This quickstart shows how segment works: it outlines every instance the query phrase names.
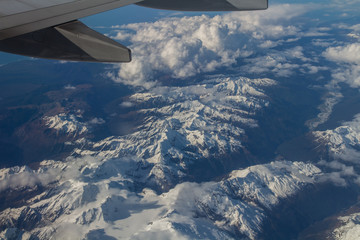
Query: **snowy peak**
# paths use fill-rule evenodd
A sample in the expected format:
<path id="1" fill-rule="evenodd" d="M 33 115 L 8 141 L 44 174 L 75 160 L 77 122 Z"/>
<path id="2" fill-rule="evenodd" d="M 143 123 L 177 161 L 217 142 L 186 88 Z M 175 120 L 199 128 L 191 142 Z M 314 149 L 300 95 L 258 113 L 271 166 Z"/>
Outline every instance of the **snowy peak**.
<path id="1" fill-rule="evenodd" d="M 68 135 L 71 135 L 75 137 L 79 135 L 83 135 L 89 131 L 87 124 L 79 121 L 77 116 L 73 115 L 74 114 L 67 115 L 64 113 L 60 113 L 60 114 L 53 116 L 47 116 L 42 119 L 45 120 L 46 124 L 50 129 L 54 129 L 59 133 L 64 133 Z"/>
<path id="2" fill-rule="evenodd" d="M 335 229 L 333 232 L 334 239 L 339 240 L 351 240 L 359 238 L 360 234 L 360 213 L 355 213 L 348 216 L 343 216 L 337 219 L 341 221 L 341 226 Z"/>
<path id="3" fill-rule="evenodd" d="M 83 117 L 79 115 L 61 113 L 53 116 L 47 116 L 43 117 L 46 126 L 50 129 L 56 130 L 57 134 L 65 134 L 74 138 L 77 138 L 83 136 L 91 131 L 93 126 L 98 125 L 104 124 L 106 122 L 101 118 L 96 117 L 87 122 L 82 121 Z"/>
<path id="4" fill-rule="evenodd" d="M 360 116 L 359 114 L 354 117 L 353 121 L 343 123 L 342 125 L 332 130 L 320 131 L 312 132 L 318 142 L 325 144 L 328 148 L 328 151 L 335 157 L 347 161 L 355 162 L 359 159 L 360 155 L 359 149 L 360 145 Z"/>
<path id="5" fill-rule="evenodd" d="M 227 239 L 243 237 L 250 239 L 256 239 L 261 230 L 263 220 L 267 217 L 266 212 L 276 206 L 279 200 L 291 196 L 304 187 L 315 182 L 315 177 L 321 173 L 319 169 L 312 164 L 285 162 L 273 162 L 269 164 L 253 166 L 249 168 L 234 171 L 224 180 L 217 182 L 193 183 L 186 182 L 177 185 L 168 192 L 158 195 L 150 189 L 145 188 L 137 194 L 132 191 L 133 183 L 125 174 L 132 164 L 130 159 L 109 159 L 105 161 L 97 158 L 85 157 L 86 158 L 68 159 L 68 163 L 44 162 L 38 173 L 51 175 L 56 172 L 57 184 L 36 197 L 28 201 L 28 207 L 13 208 L 3 211 L 0 215 L 0 225 L 16 228 L 22 228 L 19 223 L 27 226 L 26 232 L 16 231 L 19 235 L 25 233 L 31 236 L 36 236 L 40 239 L 47 239 L 51 236 L 71 237 L 77 239 L 87 238 L 100 233 L 104 237 L 117 237 L 122 235 L 121 239 L 142 239 L 146 236 L 155 236 L 157 238 L 196 239 L 212 239 L 221 237 Z M 68 229 L 77 229 L 74 233 Z M 9 234 L 8 230 L 0 234 Z M 14 177 L 22 178 L 14 173 Z"/>
<path id="6" fill-rule="evenodd" d="M 217 158 L 225 154 L 242 151 L 243 147 L 241 139 L 245 137 L 245 129 L 258 126 L 254 117 L 258 110 L 268 106 L 269 103 L 263 88 L 275 85 L 275 81 L 268 79 L 250 79 L 236 76 L 224 78 L 220 77 L 209 79 L 198 85 L 181 87 L 160 87 L 144 93 L 138 93 L 129 97 L 123 106 L 132 107 L 137 115 L 143 117 L 143 123 L 133 133 L 118 137 L 110 137 L 95 143 L 90 143 L 86 146 L 74 151 L 74 156 L 84 156 L 89 155 L 107 158 L 130 157 L 137 159 L 147 172 L 141 181 L 159 187 L 163 191 L 186 179 L 198 177 L 188 175 L 189 169 L 192 164 L 199 163 L 206 158 Z"/>

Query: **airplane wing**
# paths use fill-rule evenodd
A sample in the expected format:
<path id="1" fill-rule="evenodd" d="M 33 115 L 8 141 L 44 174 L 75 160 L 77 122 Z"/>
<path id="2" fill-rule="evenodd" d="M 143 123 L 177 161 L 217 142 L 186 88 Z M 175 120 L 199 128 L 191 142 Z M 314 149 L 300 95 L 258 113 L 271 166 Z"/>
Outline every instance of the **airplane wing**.
<path id="1" fill-rule="evenodd" d="M 171 10 L 192 11 L 221 11 L 254 10 L 266 9 L 268 5 L 267 0 L 0 0 L 0 51 L 35 57 L 64 60 L 99 62 L 127 62 L 131 61 L 131 53 L 129 49 L 115 41 L 89 28 L 77 19 L 116 8 L 122 7 L 131 4 L 137 4 L 141 6 Z"/>

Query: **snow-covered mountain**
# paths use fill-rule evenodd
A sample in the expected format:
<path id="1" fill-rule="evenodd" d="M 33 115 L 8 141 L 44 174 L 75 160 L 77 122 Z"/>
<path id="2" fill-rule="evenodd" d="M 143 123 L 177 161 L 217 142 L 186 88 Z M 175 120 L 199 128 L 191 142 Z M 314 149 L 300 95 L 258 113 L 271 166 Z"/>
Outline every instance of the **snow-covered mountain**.
<path id="1" fill-rule="evenodd" d="M 355 213 L 348 216 L 343 216 L 339 218 L 341 225 L 333 231 L 333 235 L 336 240 L 348 240 L 359 239 L 360 237 L 360 213 Z"/>
<path id="2" fill-rule="evenodd" d="M 111 158 L 126 157 L 136 159 L 137 167 L 131 171 L 135 179 L 153 188 L 157 188 L 161 191 L 168 190 L 184 180 L 195 180 L 205 176 L 207 171 L 224 174 L 225 164 L 232 164 L 228 158 L 225 163 L 220 161 L 221 157 L 230 154 L 244 151 L 242 141 L 246 136 L 244 128 L 257 127 L 254 117 L 258 110 L 267 107 L 269 103 L 263 89 L 267 87 L 275 85 L 275 81 L 268 79 L 250 79 L 236 76 L 223 78 L 219 77 L 210 79 L 199 85 L 180 87 L 160 87 L 145 93 L 138 93 L 131 96 L 121 104 L 134 108 L 137 116 L 143 120 L 141 125 L 136 128 L 133 133 L 122 136 L 113 136 L 97 142 L 89 142 L 74 150 L 74 156 L 94 156 L 107 159 Z M 199 172 L 194 172 L 192 166 L 197 165 L 202 166 L 203 176 L 198 176 Z"/>
<path id="3" fill-rule="evenodd" d="M 323 170 L 323 174 L 320 178 L 320 182 L 324 180 L 333 182 L 335 185 L 342 186 L 354 185 L 357 186 L 360 184 L 360 179 L 359 175 L 360 167 L 360 115 L 358 114 L 350 121 L 341 123 L 339 127 L 322 131 L 315 131 L 311 133 L 315 139 L 316 148 L 323 148 L 323 150 L 329 157 L 320 160 L 316 165 Z M 358 207 L 356 203 L 355 206 L 352 206 L 344 213 L 334 216 L 331 221 L 337 224 L 328 225 L 327 233 L 330 239 L 343 240 L 358 239 L 360 236 L 360 215 Z"/>
<path id="4" fill-rule="evenodd" d="M 48 128 L 55 130 L 58 135 L 62 134 L 72 138 L 79 138 L 90 132 L 91 132 L 93 126 L 103 124 L 106 122 L 101 118 L 92 118 L 89 122 L 84 122 L 81 114 L 64 113 L 60 113 L 52 116 L 45 116 L 42 118 Z"/>
<path id="5" fill-rule="evenodd" d="M 134 94 L 124 101 L 121 105 L 133 108 L 133 112 L 143 117 L 142 123 L 128 135 L 115 136 L 96 142 L 83 138 L 71 142 L 76 148 L 71 156 L 64 161 L 43 161 L 37 170 L 33 170 L 28 167 L 18 167 L 2 169 L 0 174 L 1 184 L 0 190 L 16 200 L 3 207 L 0 217 L 1 229 L 7 228 L 1 235 L 35 236 L 41 239 L 90 239 L 112 236 L 127 239 L 148 239 L 171 238 L 182 239 L 205 238 L 228 239 L 241 237 L 255 239 L 261 231 L 263 221 L 267 216 L 268 211 L 278 204 L 280 200 L 294 194 L 315 181 L 321 174 L 319 169 L 313 165 L 299 162 L 274 162 L 270 164 L 253 166 L 245 169 L 226 172 L 221 164 L 225 164 L 232 153 L 246 151 L 243 146 L 242 139 L 246 140 L 246 128 L 258 127 L 255 116 L 258 111 L 268 106 L 269 102 L 264 92 L 265 88 L 275 85 L 275 81 L 268 79 L 250 79 L 236 76 L 225 78 L 220 76 L 205 81 L 199 85 L 180 87 L 163 87 L 143 93 Z M 81 133 L 86 126 L 78 117 L 61 115 L 48 118 L 48 127 L 73 134 Z M 218 175 L 201 183 L 187 182 L 191 180 L 202 179 L 201 173 L 205 175 L 209 168 L 221 168 Z M 194 167 L 201 170 L 191 172 Z"/>
<path id="6" fill-rule="evenodd" d="M 315 165 L 298 162 L 273 162 L 269 164 L 253 166 L 243 170 L 235 170 L 222 180 L 217 182 L 192 183 L 186 182 L 179 184 L 168 192 L 158 195 L 153 190 L 145 188 L 140 192 L 133 192 L 133 180 L 126 176 L 126 169 L 132 164 L 130 159 L 111 159 L 107 160 L 91 157 L 69 159 L 66 163 L 48 161 L 42 162 L 41 167 L 36 171 L 26 168 L 13 168 L 1 172 L 1 179 L 7 181 L 33 180 L 33 184 L 26 186 L 13 185 L 14 190 L 34 189 L 35 184 L 49 186 L 45 191 L 26 201 L 26 206 L 3 210 L 0 215 L 0 228 L 9 228 L 2 232 L 2 236 L 13 234 L 24 239 L 31 236 L 35 236 L 41 239 L 90 239 L 108 237 L 114 237 L 123 239 L 238 239 L 243 237 L 247 239 L 255 239 L 261 231 L 262 221 L 267 217 L 266 212 L 276 205 L 280 200 L 294 194 L 306 186 L 315 182 L 315 178 L 321 175 L 320 171 Z"/>
<path id="7" fill-rule="evenodd" d="M 126 135 L 108 137 L 98 141 L 87 139 L 86 131 L 91 131 L 91 124 L 103 123 L 104 119 L 84 122 L 80 116 L 62 114 L 45 118 L 48 128 L 75 137 L 66 144 L 74 146 L 74 152 L 63 161 L 43 160 L 35 170 L 26 166 L 0 169 L 0 191 L 5 197 L 0 210 L 0 238 L 9 239 L 213 239 L 258 239 L 263 237 L 266 220 L 273 218 L 272 213 L 283 202 L 326 181 L 335 179 L 330 173 L 322 170 L 322 163 L 317 164 L 280 160 L 244 168 L 248 152 L 245 145 L 247 139 L 246 130 L 257 127 L 256 114 L 270 105 L 270 99 L 265 95 L 266 89 L 277 84 L 271 79 L 250 79 L 237 76 L 227 77 L 219 76 L 207 80 L 197 85 L 178 87 L 161 87 L 127 97 L 120 105 L 123 109 L 128 108 L 131 114 L 142 121 Z M 345 167 L 339 175 L 352 172 Z M 322 136 L 326 133 L 315 132 L 313 136 Z"/>
<path id="8" fill-rule="evenodd" d="M 317 165 L 328 172 L 328 179 L 339 185 L 346 186 L 348 182 L 360 184 L 360 178 L 358 173 L 360 172 L 360 161 L 359 163 L 360 155 L 360 115 L 356 115 L 352 121 L 342 123 L 342 125 L 332 130 L 320 131 L 311 132 L 315 139 L 317 147 L 325 147 L 325 153 L 329 155 L 329 159 L 325 160 L 325 159 L 320 160 Z"/>
<path id="9" fill-rule="evenodd" d="M 88 132 L 89 130 L 87 124 L 80 121 L 78 119 L 75 115 L 71 114 L 67 115 L 64 113 L 60 113 L 60 114 L 53 116 L 47 116 L 42 119 L 46 122 L 46 126 L 51 129 L 55 129 L 58 133 L 64 133 L 68 135 L 76 136 L 84 134 Z"/>
<path id="10" fill-rule="evenodd" d="M 312 132 L 318 142 L 323 143 L 327 146 L 328 151 L 337 159 L 341 159 L 341 160 L 353 162 L 357 162 L 360 157 L 360 116 L 359 114 L 354 117 L 353 121 L 343 123 L 342 125 L 332 130 L 320 131 Z"/>

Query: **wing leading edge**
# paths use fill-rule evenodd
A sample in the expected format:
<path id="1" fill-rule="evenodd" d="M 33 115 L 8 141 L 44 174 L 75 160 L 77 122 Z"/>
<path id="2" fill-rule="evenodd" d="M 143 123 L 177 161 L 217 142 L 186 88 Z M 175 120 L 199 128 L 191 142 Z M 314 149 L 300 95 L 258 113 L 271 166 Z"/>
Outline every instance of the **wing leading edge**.
<path id="1" fill-rule="evenodd" d="M 0 0 L 0 51 L 35 57 L 77 61 L 110 62 L 127 62 L 131 61 L 131 55 L 130 50 L 118 43 L 89 28 L 76 19 L 135 3 L 140 6 L 172 10 L 189 11 L 228 11 L 251 10 L 260 10 L 268 8 L 268 0 L 262 0 L 154 0 L 44 0 Z"/>

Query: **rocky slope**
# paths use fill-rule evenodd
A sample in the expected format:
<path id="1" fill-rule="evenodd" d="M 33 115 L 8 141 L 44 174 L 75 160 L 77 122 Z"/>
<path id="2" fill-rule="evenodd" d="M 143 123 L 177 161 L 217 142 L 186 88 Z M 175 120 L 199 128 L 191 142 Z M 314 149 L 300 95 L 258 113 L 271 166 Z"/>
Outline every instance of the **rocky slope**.
<path id="1" fill-rule="evenodd" d="M 41 239 L 56 238 L 85 238 L 89 239 L 102 237 L 143 238 L 145 233 L 147 237 L 182 238 L 237 238 L 241 237 L 253 239 L 260 233 L 263 219 L 267 217 L 266 212 L 276 205 L 281 199 L 294 194 L 305 186 L 313 183 L 316 175 L 321 175 L 318 168 L 311 164 L 284 162 L 276 162 L 233 171 L 225 166 L 228 161 L 242 161 L 242 158 L 230 159 L 232 153 L 246 152 L 241 142 L 246 140 L 246 128 L 258 127 L 254 115 L 269 104 L 263 89 L 276 83 L 269 79 L 250 79 L 236 76 L 224 78 L 220 76 L 205 81 L 199 85 L 180 87 L 164 87 L 144 93 L 138 93 L 131 96 L 123 102 L 121 106 L 130 108 L 133 113 L 142 118 L 142 123 L 130 133 L 122 136 L 114 136 L 95 142 L 85 138 L 67 142 L 77 147 L 72 155 L 64 161 L 42 161 L 37 171 L 26 167 L 15 167 L 1 170 L 1 190 L 8 199 L 12 199 L 11 203 L 2 204 L 2 210 L 0 218 L 2 235 L 35 236 Z M 89 124 L 81 122 L 81 117 L 61 115 L 44 117 L 48 127 L 64 134 L 76 135 L 87 131 Z M 187 182 L 187 180 L 200 180 L 207 172 L 217 170 L 217 175 L 201 183 Z M 200 170 L 192 171 L 195 167 Z"/>
<path id="2" fill-rule="evenodd" d="M 205 176 L 218 176 L 230 171 L 234 165 L 242 165 L 241 158 L 221 160 L 223 156 L 234 154 L 243 154 L 245 150 L 242 144 L 242 139 L 246 139 L 245 128 L 257 127 L 254 117 L 258 110 L 266 107 L 269 103 L 263 89 L 276 83 L 271 79 L 251 79 L 235 76 L 226 78 L 222 77 L 208 79 L 204 84 L 182 87 L 161 87 L 149 92 L 134 94 L 121 104 L 131 107 L 136 117 L 142 119 L 142 123 L 129 134 L 122 136 L 113 136 L 97 142 L 88 142 L 75 150 L 73 156 L 94 156 L 107 159 L 122 157 L 129 157 L 137 161 L 137 168 L 133 170 L 134 177 L 141 182 L 147 182 L 147 185 L 160 191 L 168 190 L 179 182 L 186 180 L 204 180 Z M 201 174 L 195 170 L 197 166 L 201 167 Z"/>

